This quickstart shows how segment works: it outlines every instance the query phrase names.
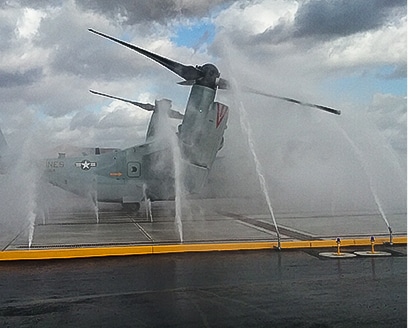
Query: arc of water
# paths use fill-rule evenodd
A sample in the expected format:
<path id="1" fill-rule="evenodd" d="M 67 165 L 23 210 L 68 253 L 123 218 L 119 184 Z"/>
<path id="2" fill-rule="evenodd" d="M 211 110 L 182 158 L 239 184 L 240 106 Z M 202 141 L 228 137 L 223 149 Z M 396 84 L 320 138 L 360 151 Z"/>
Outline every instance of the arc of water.
<path id="1" fill-rule="evenodd" d="M 89 193 L 94 209 L 96 220 L 97 224 L 99 224 L 99 209 L 98 205 L 97 188 L 95 180 L 94 183 L 94 188 Z"/>
<path id="2" fill-rule="evenodd" d="M 30 211 L 29 215 L 28 213 L 29 230 L 28 243 L 28 247 L 31 248 L 34 236 L 34 234 L 35 220 L 36 216 L 34 212 Z"/>
<path id="3" fill-rule="evenodd" d="M 373 197 L 378 210 L 382 218 L 386 225 L 390 235 L 390 244 L 394 243 L 393 242 L 392 238 L 392 229 L 388 220 L 384 212 L 379 198 L 375 187 L 370 174 L 369 174 L 361 151 L 343 128 L 339 127 L 342 133 L 345 138 L 349 143 L 353 149 L 356 155 L 366 177 L 368 181 L 370 190 Z"/>
<path id="4" fill-rule="evenodd" d="M 32 162 L 30 159 L 32 155 L 31 150 L 31 141 L 24 143 L 22 156 L 19 160 L 17 165 L 19 172 L 24 172 L 21 177 L 25 184 L 25 196 L 27 200 L 26 206 L 27 213 L 26 217 L 28 225 L 28 247 L 31 248 L 33 241 L 34 237 L 35 223 L 38 210 L 37 197 L 37 191 L 39 180 L 38 167 L 34 166 L 26 166 L 27 164 Z"/>
<path id="5" fill-rule="evenodd" d="M 276 231 L 278 242 L 278 249 L 281 249 L 280 233 L 274 213 L 272 205 L 263 172 L 262 166 L 258 158 L 253 141 L 252 131 L 248 123 L 247 112 L 241 100 L 239 103 L 239 116 L 241 128 L 243 129 L 247 137 L 247 141 L 249 145 L 251 153 L 253 157 L 260 184 L 267 203 L 269 212 L 271 216 Z M 226 58 L 232 58 L 228 51 L 232 48 L 228 39 L 224 39 L 224 47 L 223 49 L 226 53 Z M 233 77 L 230 79 L 232 90 L 234 91 L 234 95 L 237 99 L 239 94 L 236 81 Z M 229 64 L 229 60 L 227 67 L 229 66 L 229 71 L 233 72 Z"/>
<path id="6" fill-rule="evenodd" d="M 143 195 L 145 202 L 145 204 L 146 218 L 150 220 L 150 222 L 153 222 L 153 220 L 151 206 L 151 202 L 149 198 L 147 196 L 147 186 L 144 182 L 143 187 Z"/>
<path id="7" fill-rule="evenodd" d="M 160 125 L 161 136 L 165 141 L 170 143 L 171 153 L 173 163 L 174 167 L 174 180 L 175 202 L 175 224 L 179 237 L 181 244 L 183 241 L 182 210 L 182 204 L 184 191 L 183 186 L 183 175 L 181 153 L 177 135 L 171 127 L 170 121 L 168 116 L 164 110 L 158 111 L 161 116 L 159 121 Z M 157 105 L 160 106 L 160 103 Z"/>
<path id="8" fill-rule="evenodd" d="M 266 200 L 269 212 L 271 216 L 276 232 L 278 240 L 278 249 L 281 249 L 280 233 L 279 230 L 270 198 L 269 193 L 267 188 L 262 166 L 258 158 L 253 140 L 252 131 L 248 123 L 247 112 L 241 100 L 240 102 L 240 122 L 241 126 L 247 137 L 248 145 L 249 143 L 249 148 L 255 163 L 255 167 L 258 177 L 261 188 Z"/>
<path id="9" fill-rule="evenodd" d="M 179 235 L 181 244 L 183 241 L 183 235 L 182 218 L 181 220 L 182 214 L 182 208 L 181 204 L 182 198 L 182 180 L 181 159 L 181 155 L 179 146 L 175 136 L 172 139 L 173 156 L 174 168 L 175 180 L 174 178 L 175 184 L 175 222 Z"/>

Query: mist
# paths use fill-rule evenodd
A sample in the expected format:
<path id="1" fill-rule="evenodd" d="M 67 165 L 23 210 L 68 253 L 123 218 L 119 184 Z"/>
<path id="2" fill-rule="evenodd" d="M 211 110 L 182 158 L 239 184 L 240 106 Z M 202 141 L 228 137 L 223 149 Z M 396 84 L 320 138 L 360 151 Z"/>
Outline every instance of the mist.
<path id="1" fill-rule="evenodd" d="M 326 1 L 305 2 L 287 1 L 215 1 L 199 4 L 169 2 L 171 13 L 163 7 L 152 16 L 149 6 L 131 6 L 128 1 L 118 1 L 116 5 L 98 4 L 84 6 L 72 0 L 51 7 L 42 3 L 31 5 L 16 1 L 0 7 L 2 41 L 0 68 L 0 126 L 12 153 L 9 175 L 0 175 L 0 223 L 2 243 L 8 243 L 9 231 L 29 231 L 31 210 L 36 207 L 40 221 L 47 208 L 70 212 L 77 208 L 93 210 L 92 202 L 41 182 L 42 158 L 57 157 L 59 151 L 76 152 L 83 147 L 103 147 L 124 148 L 143 143 L 150 114 L 130 105 L 89 94 L 90 89 L 142 102 L 154 103 L 155 99 L 170 98 L 174 109 L 183 112 L 190 88 L 177 85 L 178 77 L 139 55 L 87 32 L 87 28 L 92 27 L 188 65 L 216 64 L 223 78 L 236 81 L 237 91 L 218 90 L 217 100 L 229 106 L 229 120 L 223 149 L 219 152 L 203 194 L 192 197 L 256 202 L 260 214 L 268 212 L 246 136 L 241 127 L 239 108 L 241 104 L 247 112 L 255 150 L 264 174 L 270 199 L 278 218 L 289 213 L 335 215 L 343 213 L 379 213 L 379 204 L 386 215 L 406 212 L 407 151 L 406 142 L 406 3 L 399 2 L 389 6 L 376 1 L 364 10 L 364 19 L 350 26 L 350 18 L 359 13 L 360 5 L 341 1 L 332 6 Z M 201 34 L 191 44 L 179 42 L 177 31 L 198 22 L 210 22 L 214 29 L 213 40 L 196 46 Z M 339 116 L 240 91 L 240 86 L 336 108 L 343 112 Z M 327 18 L 316 27 L 316 16 L 323 12 Z M 150 17 L 151 21 L 138 22 L 137 17 Z M 197 213 L 210 213 L 210 207 L 199 209 Z"/>
<path id="2" fill-rule="evenodd" d="M 240 128 L 239 119 L 239 106 L 243 106 L 247 112 L 248 124 L 252 130 L 256 154 L 259 159 L 267 182 L 267 186 L 273 206 L 278 213 L 301 213 L 335 215 L 347 213 L 379 213 L 379 207 L 389 214 L 406 212 L 406 149 L 396 149 L 392 146 L 393 138 L 387 138 L 375 122 L 371 109 L 361 108 L 345 103 L 340 99 L 331 99 L 331 103 L 321 103 L 327 97 L 323 95 L 318 103 L 333 107 L 342 111 L 340 116 L 282 101 L 238 91 L 234 93 L 219 91 L 219 96 L 231 106 L 225 146 L 219 156 L 221 162 L 213 173 L 216 192 L 220 195 L 263 198 L 256 175 L 254 159 L 249 150 L 247 137 Z M 247 70 L 239 67 L 239 49 L 234 48 L 229 40 L 225 40 L 224 59 L 227 64 L 226 75 L 235 79 L 238 85 L 258 88 L 262 91 L 287 96 L 297 95 L 298 99 L 308 102 L 317 101 L 319 94 L 311 96 L 308 89 L 292 89 L 284 84 L 274 83 L 275 90 L 269 90 L 268 76 L 259 75 L 256 86 L 248 85 L 251 81 L 246 74 Z M 406 123 L 406 104 L 404 109 L 400 110 L 395 119 Z M 217 175 L 217 168 L 222 173 Z M 215 181 L 222 181 L 218 186 Z"/>
<path id="3" fill-rule="evenodd" d="M 384 138 L 375 124 L 367 117 L 367 113 L 354 113 L 351 108 L 341 108 L 342 115 L 338 116 L 316 110 L 241 92 L 220 94 L 221 100 L 230 106 L 230 112 L 224 147 L 218 155 L 203 193 L 193 198 L 222 198 L 237 202 L 241 199 L 258 203 L 257 213 L 268 213 L 268 208 L 258 178 L 253 157 L 249 150 L 248 139 L 240 124 L 240 115 L 238 106 L 242 105 L 248 113 L 250 127 L 253 133 L 253 141 L 266 181 L 267 190 L 278 221 L 281 215 L 308 215 L 379 214 L 379 204 L 386 215 L 406 212 L 406 163 Z M 80 208 L 92 210 L 91 199 L 82 199 L 40 181 L 42 157 L 52 152 L 40 146 L 46 144 L 47 136 L 43 131 L 36 131 L 35 137 L 31 135 L 16 159 L 10 174 L 1 176 L 0 203 L 2 210 L 0 215 L 1 229 L 1 242 L 4 246 L 11 242 L 10 237 L 23 230 L 29 239 L 30 213 L 35 212 L 40 223 L 50 208 L 59 211 L 68 211 Z M 183 200 L 184 220 L 189 219 L 193 215 L 188 200 Z M 207 215 L 212 210 L 201 204 L 195 214 Z M 173 123 L 171 128 L 175 131 L 177 125 Z M 376 196 L 380 203 L 376 204 Z"/>

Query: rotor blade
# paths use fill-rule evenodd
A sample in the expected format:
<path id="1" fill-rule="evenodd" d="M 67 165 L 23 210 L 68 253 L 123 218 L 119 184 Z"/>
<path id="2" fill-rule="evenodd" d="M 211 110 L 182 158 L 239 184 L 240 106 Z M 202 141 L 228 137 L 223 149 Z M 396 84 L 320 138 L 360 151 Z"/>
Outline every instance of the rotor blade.
<path id="1" fill-rule="evenodd" d="M 312 107 L 338 115 L 340 115 L 342 111 L 335 109 L 325 106 L 315 104 L 307 103 L 291 98 L 283 97 L 270 94 L 247 87 L 243 87 L 243 91 L 252 93 L 265 96 L 290 102 L 303 106 Z"/>
<path id="2" fill-rule="evenodd" d="M 203 72 L 196 67 L 192 66 L 187 66 L 159 55 L 146 50 L 126 42 L 115 38 L 105 34 L 92 29 L 87 29 L 91 32 L 103 37 L 111 40 L 142 54 L 147 57 L 153 60 L 167 68 L 173 72 L 186 80 L 196 80 L 203 77 Z"/>
<path id="3" fill-rule="evenodd" d="M 118 100 L 137 106 L 148 111 L 154 111 L 155 107 L 154 105 L 146 103 L 142 103 L 126 99 L 118 97 L 113 96 L 95 91 L 91 90 L 89 90 L 91 93 L 102 96 Z"/>

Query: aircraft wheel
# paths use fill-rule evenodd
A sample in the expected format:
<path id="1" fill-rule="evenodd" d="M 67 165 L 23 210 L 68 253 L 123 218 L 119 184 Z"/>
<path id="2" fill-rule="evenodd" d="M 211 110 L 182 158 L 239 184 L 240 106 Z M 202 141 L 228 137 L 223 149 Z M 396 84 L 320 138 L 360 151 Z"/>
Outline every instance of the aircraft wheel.
<path id="1" fill-rule="evenodd" d="M 122 203 L 122 208 L 125 212 L 130 213 L 137 213 L 139 211 L 140 207 L 140 203 Z"/>

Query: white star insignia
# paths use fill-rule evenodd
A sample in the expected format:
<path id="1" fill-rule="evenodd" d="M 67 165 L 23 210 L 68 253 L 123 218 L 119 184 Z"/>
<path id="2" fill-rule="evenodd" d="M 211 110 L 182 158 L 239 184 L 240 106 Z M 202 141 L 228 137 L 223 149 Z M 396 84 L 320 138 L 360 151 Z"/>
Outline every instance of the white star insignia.
<path id="1" fill-rule="evenodd" d="M 95 167 L 97 166 L 97 162 L 91 162 L 87 160 L 83 160 L 83 161 L 75 163 L 75 166 L 82 169 L 83 170 L 87 170 L 85 171 L 92 169 L 90 168 Z"/>
<path id="2" fill-rule="evenodd" d="M 86 161 L 81 162 L 81 168 L 84 170 L 89 170 L 90 168 L 91 163 L 89 161 L 85 160 Z"/>

